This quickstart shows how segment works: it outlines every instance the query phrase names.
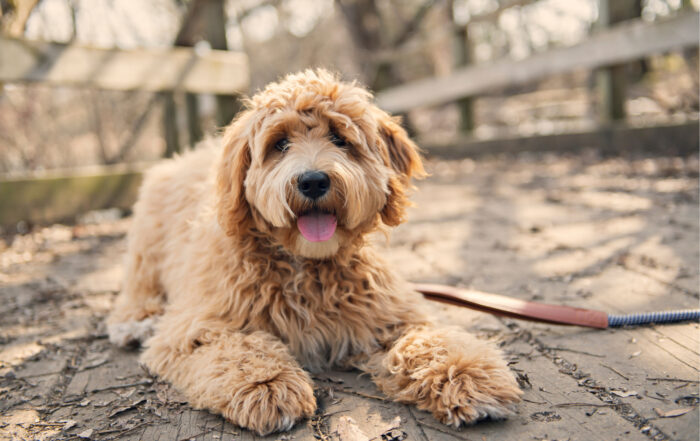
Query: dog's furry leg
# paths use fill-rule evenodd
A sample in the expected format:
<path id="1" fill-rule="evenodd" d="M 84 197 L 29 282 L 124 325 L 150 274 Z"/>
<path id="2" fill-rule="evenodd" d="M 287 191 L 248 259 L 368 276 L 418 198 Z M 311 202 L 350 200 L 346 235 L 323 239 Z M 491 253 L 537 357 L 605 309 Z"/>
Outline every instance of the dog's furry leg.
<path id="1" fill-rule="evenodd" d="M 162 313 L 165 301 L 165 294 L 160 282 L 159 263 L 162 259 L 160 252 L 164 242 L 162 225 L 150 210 L 160 210 L 158 206 L 149 210 L 149 204 L 153 205 L 153 201 L 147 200 L 148 204 L 140 201 L 136 204 L 134 218 L 128 236 L 128 250 L 125 265 L 125 276 L 122 289 L 107 320 L 108 331 L 112 342 L 120 346 L 143 342 L 152 335 L 153 317 Z M 156 180 L 149 176 L 141 190 L 142 197 L 150 196 Z"/>
<path id="2" fill-rule="evenodd" d="M 262 435 L 281 430 L 290 430 L 299 419 L 313 415 L 316 409 L 312 380 L 291 355 L 287 347 L 277 338 L 265 332 L 259 331 L 248 334 L 228 331 L 212 323 L 201 323 L 201 330 L 187 329 L 187 325 L 166 314 L 161 322 L 164 326 L 157 331 L 155 336 L 147 342 L 147 348 L 141 359 L 150 371 L 171 382 L 188 397 L 189 403 L 198 408 L 205 408 L 222 415 L 234 424 L 254 431 Z"/>
<path id="3" fill-rule="evenodd" d="M 512 413 L 511 406 L 520 400 L 521 391 L 500 352 L 489 344 L 479 340 L 467 332 L 454 328 L 443 328 L 419 327 L 406 331 L 387 352 L 375 354 L 363 368 L 369 372 L 380 389 L 391 398 L 404 403 L 415 403 L 419 409 L 430 411 L 440 422 L 457 427 L 489 416 L 493 418 L 504 418 Z"/>
<path id="4" fill-rule="evenodd" d="M 123 347 L 134 344 L 141 344 L 153 334 L 154 316 L 159 315 L 163 309 L 164 296 L 158 286 L 153 264 L 147 265 L 142 262 L 143 256 L 138 253 L 129 253 L 126 269 L 127 273 L 123 289 L 118 296 L 112 311 L 107 320 L 107 328 L 110 340 L 113 344 Z"/>

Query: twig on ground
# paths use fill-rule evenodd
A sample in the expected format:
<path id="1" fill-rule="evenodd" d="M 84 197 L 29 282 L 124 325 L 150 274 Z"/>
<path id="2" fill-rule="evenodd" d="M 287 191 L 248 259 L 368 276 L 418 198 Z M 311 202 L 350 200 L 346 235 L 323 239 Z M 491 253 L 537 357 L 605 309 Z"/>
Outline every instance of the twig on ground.
<path id="1" fill-rule="evenodd" d="M 381 401 L 384 402 L 392 402 L 391 400 L 385 397 L 374 395 L 348 389 L 337 388 L 333 387 L 332 390 L 342 393 L 346 393 L 357 396 Z"/>
<path id="2" fill-rule="evenodd" d="M 21 377 L 19 377 L 20 380 L 24 379 L 42 377 L 52 375 L 58 375 L 63 373 L 63 371 L 59 371 L 55 372 L 49 372 L 45 373 L 28 375 L 24 375 Z"/>
<path id="3" fill-rule="evenodd" d="M 553 405 L 553 407 L 559 408 L 574 407 L 616 407 L 621 405 L 619 404 L 607 404 L 585 403 L 580 403 L 573 402 L 569 403 L 562 403 Z"/>
<path id="4" fill-rule="evenodd" d="M 316 413 L 309 421 L 309 425 L 313 430 L 314 437 L 323 441 L 333 441 L 328 431 L 327 422 L 328 418 L 333 415 L 340 413 L 347 412 L 347 409 L 337 411 L 329 413 L 321 413 L 319 408 Z"/>
<path id="5" fill-rule="evenodd" d="M 28 427 L 48 427 L 63 426 L 66 424 L 63 422 L 57 422 L 53 423 L 32 423 L 28 424 Z M 21 428 L 25 426 L 22 424 L 18 424 Z"/>
<path id="6" fill-rule="evenodd" d="M 657 400 L 664 402 L 669 402 L 669 400 L 665 398 L 659 397 L 655 397 L 648 394 L 647 391 L 644 391 L 644 396 L 648 397 L 649 398 Z"/>
<path id="7" fill-rule="evenodd" d="M 472 441 L 471 439 L 464 436 L 458 433 L 453 432 L 449 431 L 442 427 L 428 423 L 420 419 L 416 418 L 417 423 L 420 425 L 442 433 L 447 434 L 453 437 L 466 441 Z"/>
<path id="8" fill-rule="evenodd" d="M 645 378 L 649 381 L 664 381 L 673 382 L 694 383 L 700 383 L 700 381 L 696 380 L 692 380 L 676 378 L 668 378 L 650 377 Z"/>
<path id="9" fill-rule="evenodd" d="M 628 381 L 631 379 L 614 368 L 605 364 L 601 363 L 600 365 L 612 371 L 617 374 L 623 378 Z"/>
<path id="10" fill-rule="evenodd" d="M 557 347 L 544 347 L 541 349 L 548 350 L 562 351 L 581 354 L 599 358 L 605 358 L 606 356 L 604 355 L 596 354 L 588 352 L 577 350 L 567 348 Z"/>
<path id="11" fill-rule="evenodd" d="M 192 439 L 196 439 L 198 437 L 206 435 L 214 431 L 216 429 L 210 429 L 199 433 L 195 435 L 185 437 L 180 439 L 179 441 L 187 441 Z"/>
<path id="12" fill-rule="evenodd" d="M 113 385 L 100 388 L 91 389 L 89 392 L 92 393 L 116 389 L 134 387 L 144 385 L 149 385 L 153 383 L 153 380 L 149 379 L 145 379 L 137 382 L 120 385 Z"/>
<path id="13" fill-rule="evenodd" d="M 119 431 L 120 430 L 116 430 L 102 431 L 96 434 L 101 435 L 110 433 L 119 432 L 114 436 L 109 438 L 105 438 L 105 441 L 109 441 L 118 439 L 122 437 L 122 436 L 126 434 L 134 431 L 145 426 L 149 426 L 153 425 L 153 422 L 143 422 L 133 427 Z"/>

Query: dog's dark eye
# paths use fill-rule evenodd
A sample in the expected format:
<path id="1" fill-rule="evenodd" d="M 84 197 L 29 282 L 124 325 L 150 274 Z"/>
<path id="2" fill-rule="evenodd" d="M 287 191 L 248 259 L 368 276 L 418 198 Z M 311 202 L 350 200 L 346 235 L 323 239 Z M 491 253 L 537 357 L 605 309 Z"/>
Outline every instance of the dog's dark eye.
<path id="1" fill-rule="evenodd" d="M 347 142 L 341 137 L 334 132 L 330 132 L 329 138 L 331 142 L 335 145 L 339 147 L 343 147 L 347 146 Z"/>
<path id="2" fill-rule="evenodd" d="M 273 146 L 279 151 L 284 152 L 288 150 L 289 146 L 289 141 L 287 138 L 283 138 L 276 142 L 277 143 Z"/>

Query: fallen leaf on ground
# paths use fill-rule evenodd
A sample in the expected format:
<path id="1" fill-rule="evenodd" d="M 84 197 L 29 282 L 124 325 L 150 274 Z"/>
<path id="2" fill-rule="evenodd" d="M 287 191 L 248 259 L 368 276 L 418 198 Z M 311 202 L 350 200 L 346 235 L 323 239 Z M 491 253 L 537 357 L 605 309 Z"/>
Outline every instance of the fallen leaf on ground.
<path id="1" fill-rule="evenodd" d="M 340 441 L 369 441 L 369 437 L 361 431 L 357 424 L 353 418 L 348 416 L 343 416 L 339 418 L 337 430 L 338 438 L 339 436 Z"/>
<path id="2" fill-rule="evenodd" d="M 360 429 L 354 419 L 348 416 L 342 416 L 339 420 L 337 429 L 337 433 L 340 441 L 375 441 L 379 440 L 386 441 L 398 441 L 406 439 L 406 433 L 398 429 L 401 423 L 401 417 L 397 416 L 384 427 L 380 429 L 381 433 L 376 436 L 371 438 Z"/>
<path id="3" fill-rule="evenodd" d="M 669 418 L 681 416 L 695 409 L 695 407 L 688 407 L 684 408 L 675 409 L 668 411 L 664 411 L 658 408 L 653 409 L 659 417 L 664 418 Z"/>

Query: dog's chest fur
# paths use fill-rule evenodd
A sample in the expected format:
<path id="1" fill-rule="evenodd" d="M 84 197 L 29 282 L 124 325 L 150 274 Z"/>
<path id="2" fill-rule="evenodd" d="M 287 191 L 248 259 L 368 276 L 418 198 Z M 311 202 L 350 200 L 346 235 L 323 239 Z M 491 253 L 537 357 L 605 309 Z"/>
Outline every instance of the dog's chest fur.
<path id="1" fill-rule="evenodd" d="M 384 347 L 405 325 L 421 321 L 412 307 L 411 293 L 402 290 L 399 281 L 382 265 L 374 265 L 376 257 L 370 250 L 364 250 L 343 261 L 295 261 L 282 256 L 265 253 L 263 261 L 258 253 L 247 253 L 244 257 L 243 267 L 259 269 L 248 274 L 238 272 L 230 280 L 228 320 L 243 331 L 264 330 L 277 336 L 288 345 L 293 355 L 306 367 L 313 370 L 325 369 L 333 365 L 345 365 Z"/>

